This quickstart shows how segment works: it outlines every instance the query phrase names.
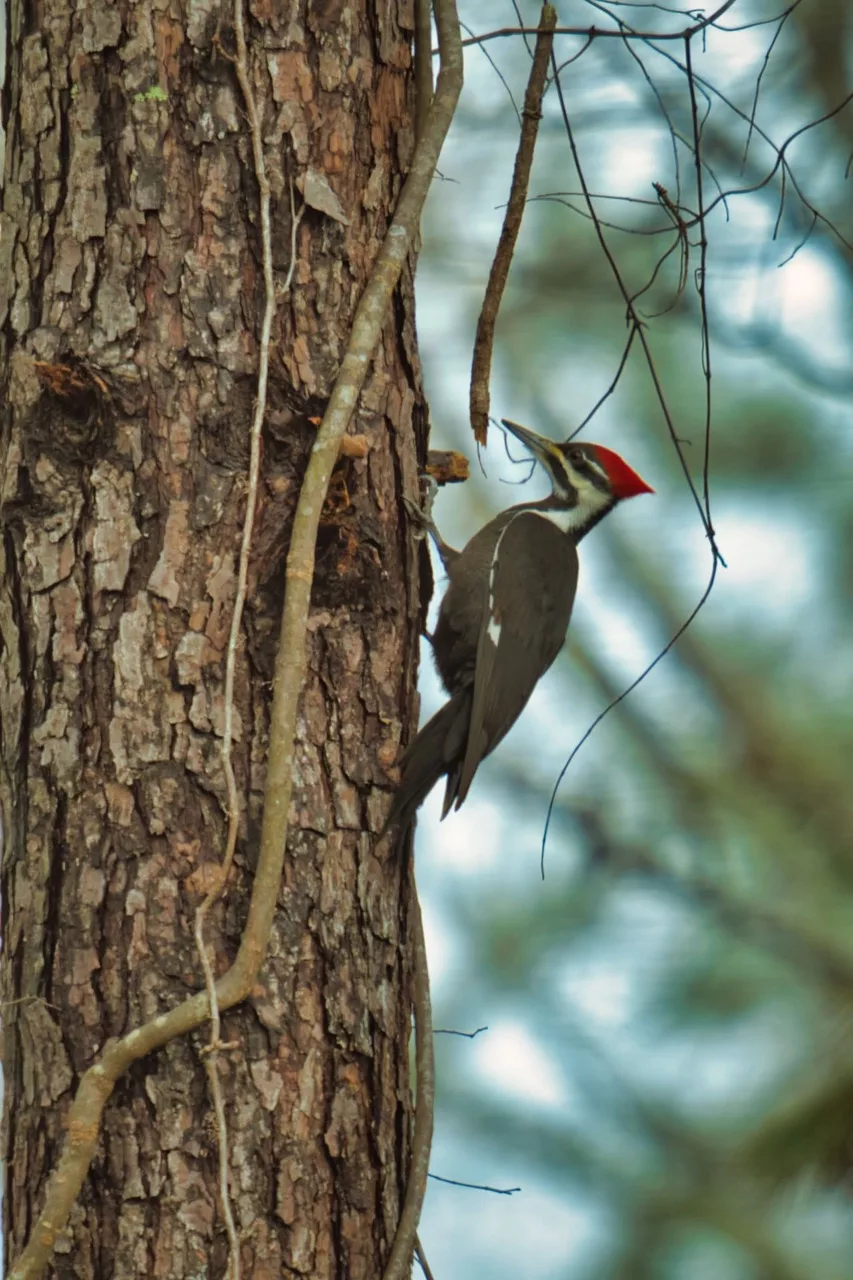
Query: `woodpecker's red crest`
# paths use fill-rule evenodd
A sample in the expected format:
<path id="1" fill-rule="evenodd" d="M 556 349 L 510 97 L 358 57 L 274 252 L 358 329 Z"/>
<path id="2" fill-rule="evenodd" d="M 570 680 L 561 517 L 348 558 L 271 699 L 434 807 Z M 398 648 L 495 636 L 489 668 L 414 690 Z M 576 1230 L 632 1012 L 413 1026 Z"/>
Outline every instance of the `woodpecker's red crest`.
<path id="1" fill-rule="evenodd" d="M 606 472 L 614 495 L 617 499 L 622 500 L 645 493 L 654 493 L 654 489 L 649 485 L 614 451 L 604 446 L 596 444 L 588 444 L 588 448 L 593 451 L 596 458 L 601 464 Z"/>

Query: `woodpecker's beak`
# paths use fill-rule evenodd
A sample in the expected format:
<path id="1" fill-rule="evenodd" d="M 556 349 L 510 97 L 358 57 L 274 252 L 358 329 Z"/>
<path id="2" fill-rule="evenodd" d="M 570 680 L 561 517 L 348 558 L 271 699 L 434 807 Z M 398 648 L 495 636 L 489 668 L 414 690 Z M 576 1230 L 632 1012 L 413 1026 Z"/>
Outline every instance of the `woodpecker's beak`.
<path id="1" fill-rule="evenodd" d="M 514 435 L 533 455 L 536 460 L 541 462 L 551 476 L 562 476 L 565 472 L 565 466 L 562 455 L 553 441 L 519 424 L 503 418 L 502 425 Z"/>

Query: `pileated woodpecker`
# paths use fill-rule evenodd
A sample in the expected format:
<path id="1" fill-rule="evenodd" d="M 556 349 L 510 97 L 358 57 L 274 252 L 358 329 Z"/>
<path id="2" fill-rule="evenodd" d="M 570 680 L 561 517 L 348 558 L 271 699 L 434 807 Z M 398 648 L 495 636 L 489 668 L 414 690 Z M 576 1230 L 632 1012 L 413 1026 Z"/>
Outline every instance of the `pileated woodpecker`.
<path id="1" fill-rule="evenodd" d="M 442 817 L 465 800 L 479 763 L 496 747 L 521 713 L 541 676 L 553 663 L 564 641 L 578 584 L 578 542 L 621 500 L 653 490 L 614 452 L 600 445 L 570 442 L 559 444 L 505 419 L 502 424 L 543 464 L 550 478 L 553 492 L 544 499 L 515 505 L 496 516 L 458 552 L 444 543 L 430 517 L 414 514 L 435 541 L 449 578 L 432 641 L 435 662 L 450 699 L 420 731 L 401 759 L 402 778 L 386 824 L 407 826 L 425 797 L 442 775 L 447 777 Z"/>

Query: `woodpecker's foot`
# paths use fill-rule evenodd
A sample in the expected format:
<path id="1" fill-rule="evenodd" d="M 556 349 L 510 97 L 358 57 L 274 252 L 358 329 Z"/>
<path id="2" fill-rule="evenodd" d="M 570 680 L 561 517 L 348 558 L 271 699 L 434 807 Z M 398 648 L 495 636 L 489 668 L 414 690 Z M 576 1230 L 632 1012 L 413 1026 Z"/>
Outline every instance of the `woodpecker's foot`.
<path id="1" fill-rule="evenodd" d="M 431 536 L 446 570 L 459 553 L 443 541 L 432 517 L 432 509 L 439 486 L 434 478 L 427 474 L 421 474 L 420 479 L 425 491 L 423 506 L 419 507 L 410 499 L 404 496 L 403 502 L 413 527 L 414 537 L 422 539 L 427 535 Z"/>
<path id="2" fill-rule="evenodd" d="M 419 478 L 423 491 L 423 500 L 420 506 L 404 495 L 403 501 L 409 517 L 416 526 L 418 531 L 416 536 L 423 537 L 427 534 L 436 535 L 436 531 L 432 513 L 435 499 L 439 487 L 437 481 L 427 473 L 422 473 Z"/>
<path id="3" fill-rule="evenodd" d="M 429 515 L 411 499 L 404 495 L 402 500 L 408 517 L 412 527 L 412 534 L 418 540 L 422 540 L 432 532 L 432 521 Z"/>
<path id="4" fill-rule="evenodd" d="M 429 523 L 430 531 L 436 530 L 433 518 L 433 507 L 439 487 L 438 481 L 428 472 L 420 473 L 419 479 L 424 493 L 422 507 L 422 511 L 425 518 Z"/>

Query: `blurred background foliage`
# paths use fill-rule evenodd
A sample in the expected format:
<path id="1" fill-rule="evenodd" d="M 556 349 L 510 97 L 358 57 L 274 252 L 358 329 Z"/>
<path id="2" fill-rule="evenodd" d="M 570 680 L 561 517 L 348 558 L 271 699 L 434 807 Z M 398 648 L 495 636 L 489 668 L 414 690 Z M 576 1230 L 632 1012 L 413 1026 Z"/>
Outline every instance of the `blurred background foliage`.
<path id="1" fill-rule="evenodd" d="M 846 105 L 853 54 L 853 10 L 842 0 L 803 0 L 788 11 L 770 0 L 737 0 L 714 29 L 692 40 L 703 163 L 712 400 L 710 505 L 725 568 L 693 625 L 634 692 L 595 728 L 561 783 L 540 880 L 540 845 L 550 791 L 570 752 L 599 713 L 651 662 L 695 607 L 711 577 L 710 547 L 669 436 L 638 342 L 614 391 L 582 434 L 620 450 L 657 491 L 621 509 L 583 543 L 581 587 L 567 647 L 511 735 L 481 771 L 464 809 L 438 825 L 439 797 L 431 798 L 418 825 L 417 861 L 427 916 L 437 1026 L 481 1034 L 438 1037 L 438 1103 L 434 1174 L 520 1193 L 507 1197 L 431 1183 L 422 1238 L 437 1280 L 479 1276 L 600 1280 L 843 1280 L 853 1275 L 853 640 L 853 432 L 851 426 L 853 295 L 852 105 Z M 556 92 L 546 95 L 529 205 L 498 328 L 491 410 L 561 439 L 577 428 L 614 378 L 628 336 L 624 305 L 583 206 Z M 419 276 L 419 327 L 436 447 L 474 452 L 467 420 L 469 362 L 476 320 L 510 182 L 522 97 L 530 63 L 524 41 L 513 36 L 466 49 L 466 91 L 425 220 Z M 633 294 L 680 235 L 651 185 L 662 183 L 685 219 L 698 207 L 684 41 L 652 44 L 597 38 L 560 77 L 586 178 L 605 227 L 608 243 Z M 701 492 L 705 397 L 694 225 L 683 293 L 679 245 L 640 301 L 656 368 L 694 480 Z M 495 429 L 469 483 L 442 491 L 435 512 L 445 537 L 459 545 L 494 512 L 543 486 L 510 462 Z M 679 31 L 691 21 L 673 5 L 561 1 L 560 24 Z M 517 23 L 513 5 L 464 0 L 460 16 L 475 34 Z M 424 717 L 442 697 L 424 651 Z M 583 37 L 557 37 L 558 62 L 581 51 Z M 519 15 L 535 27 L 540 6 L 523 2 Z"/>

